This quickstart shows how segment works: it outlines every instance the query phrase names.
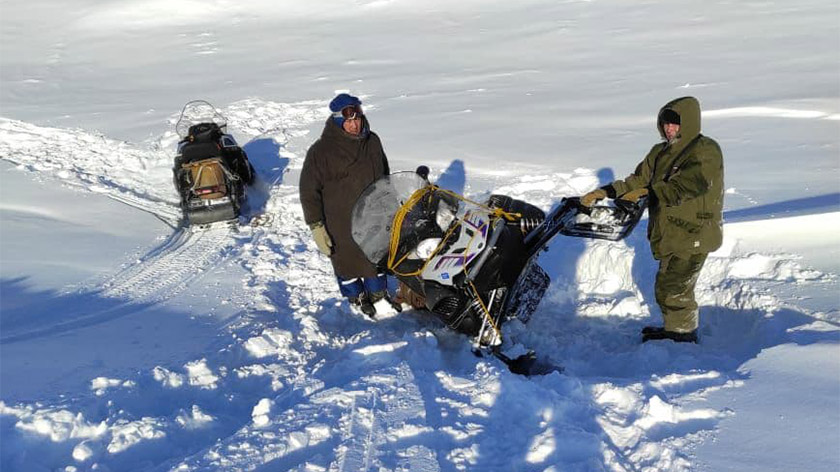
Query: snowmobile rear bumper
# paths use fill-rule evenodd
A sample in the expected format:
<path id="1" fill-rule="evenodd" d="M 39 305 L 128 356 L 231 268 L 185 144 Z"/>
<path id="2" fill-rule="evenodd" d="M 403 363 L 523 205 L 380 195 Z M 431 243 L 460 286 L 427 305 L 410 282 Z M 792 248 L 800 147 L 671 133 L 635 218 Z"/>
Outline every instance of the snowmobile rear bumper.
<path id="1" fill-rule="evenodd" d="M 225 203 L 210 205 L 191 206 L 186 212 L 186 218 L 189 225 L 198 225 L 207 224 L 220 221 L 232 220 L 238 217 L 237 209 L 233 202 L 227 199 Z"/>

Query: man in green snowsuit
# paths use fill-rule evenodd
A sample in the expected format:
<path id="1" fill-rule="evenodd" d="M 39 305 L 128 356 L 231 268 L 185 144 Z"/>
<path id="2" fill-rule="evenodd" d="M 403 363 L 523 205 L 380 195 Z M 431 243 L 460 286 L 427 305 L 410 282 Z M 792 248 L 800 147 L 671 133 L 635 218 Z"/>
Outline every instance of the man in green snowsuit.
<path id="1" fill-rule="evenodd" d="M 653 255 L 660 263 L 655 282 L 655 296 L 664 318 L 664 327 L 645 327 L 642 331 L 643 341 L 670 339 L 677 342 L 697 342 L 698 310 L 694 290 L 701 269 L 709 253 L 719 248 L 722 242 L 723 160 L 719 145 L 712 139 L 701 134 L 701 112 L 698 100 L 693 97 L 682 97 L 669 102 L 660 110 L 657 121 L 657 128 L 664 142 L 655 145 L 631 175 L 588 193 L 581 198 L 583 205 L 590 206 L 596 201 L 608 197 L 636 201 L 645 196 L 649 197 L 649 212 L 648 235 Z"/>

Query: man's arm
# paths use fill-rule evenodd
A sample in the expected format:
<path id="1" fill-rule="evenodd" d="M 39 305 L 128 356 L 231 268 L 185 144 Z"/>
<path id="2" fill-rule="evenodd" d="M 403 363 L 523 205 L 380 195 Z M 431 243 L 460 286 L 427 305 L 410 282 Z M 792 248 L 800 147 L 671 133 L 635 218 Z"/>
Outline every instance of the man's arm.
<path id="1" fill-rule="evenodd" d="M 713 179 L 722 174 L 720 170 L 722 166 L 722 154 L 717 144 L 699 147 L 695 152 L 668 181 L 658 182 L 652 186 L 652 191 L 658 199 L 668 206 L 676 206 L 687 200 L 693 199 L 706 193 L 711 185 Z"/>
<path id="2" fill-rule="evenodd" d="M 635 189 L 644 188 L 649 186 L 652 178 L 655 159 L 661 149 L 661 145 L 655 145 L 641 162 L 637 166 L 634 172 L 624 179 L 615 181 L 602 187 L 610 198 L 615 198 Z"/>
<path id="3" fill-rule="evenodd" d="M 301 173 L 299 188 L 301 205 L 303 209 L 305 221 L 308 225 L 318 222 L 323 222 L 325 218 L 323 206 L 323 181 L 321 171 L 318 165 L 316 154 L 310 149 L 305 159 Z"/>
<path id="4" fill-rule="evenodd" d="M 381 139 L 377 134 L 372 132 L 371 135 L 373 137 L 380 150 L 382 157 L 383 175 L 390 175 L 390 167 Z"/>
<path id="5" fill-rule="evenodd" d="M 390 169 L 388 159 L 383 149 L 382 155 L 384 174 L 385 175 L 390 175 Z"/>

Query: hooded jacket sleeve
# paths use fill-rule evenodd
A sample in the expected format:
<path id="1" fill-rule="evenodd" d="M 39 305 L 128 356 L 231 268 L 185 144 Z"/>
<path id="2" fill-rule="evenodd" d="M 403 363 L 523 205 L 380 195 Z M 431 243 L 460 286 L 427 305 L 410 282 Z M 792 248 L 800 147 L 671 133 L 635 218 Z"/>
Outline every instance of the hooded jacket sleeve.
<path id="1" fill-rule="evenodd" d="M 710 187 L 714 178 L 721 175 L 722 161 L 722 153 L 716 143 L 712 142 L 698 147 L 682 165 L 679 171 L 666 181 L 656 182 L 651 189 L 658 199 L 668 206 L 677 206 L 683 202 L 700 196 L 707 192 Z"/>
<path id="2" fill-rule="evenodd" d="M 323 176 L 317 158 L 318 155 L 313 145 L 307 153 L 301 173 L 299 188 L 301 204 L 304 212 L 304 218 L 307 225 L 320 221 L 325 221 L 323 198 Z"/>
<path id="3" fill-rule="evenodd" d="M 381 138 L 375 133 L 370 131 L 370 138 L 375 144 L 376 148 L 381 155 L 381 162 L 383 171 L 383 175 L 390 175 L 390 168 L 386 153 L 385 154 L 383 143 L 382 145 Z"/>
<path id="4" fill-rule="evenodd" d="M 661 145 L 655 145 L 649 152 L 645 158 L 638 164 L 634 172 L 626 178 L 622 180 L 617 180 L 601 188 L 607 192 L 609 198 L 615 198 L 624 194 L 632 190 L 649 186 L 653 175 L 654 161 L 656 156 L 660 151 Z"/>

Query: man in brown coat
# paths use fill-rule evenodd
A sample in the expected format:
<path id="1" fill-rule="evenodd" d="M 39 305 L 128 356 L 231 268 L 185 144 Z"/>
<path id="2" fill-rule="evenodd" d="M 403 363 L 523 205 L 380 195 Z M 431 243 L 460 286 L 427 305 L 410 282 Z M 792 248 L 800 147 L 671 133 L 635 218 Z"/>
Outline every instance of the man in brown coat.
<path id="1" fill-rule="evenodd" d="M 329 256 L 339 283 L 340 292 L 370 317 L 376 313 L 373 304 L 387 295 L 385 278 L 367 259 L 351 236 L 351 216 L 353 207 L 358 197 L 366 187 L 382 176 L 389 174 L 389 165 L 379 137 L 370 130 L 368 121 L 361 108 L 361 101 L 356 97 L 343 93 L 335 97 L 330 104 L 331 115 L 327 120 L 321 136 L 310 148 L 305 159 L 300 180 L 300 198 L 304 213 L 305 221 L 311 229 L 319 251 Z"/>
<path id="2" fill-rule="evenodd" d="M 654 258 L 660 261 L 655 283 L 655 297 L 664 317 L 664 327 L 646 327 L 642 332 L 642 342 L 667 339 L 679 342 L 697 342 L 698 310 L 694 292 L 697 280 L 708 254 L 722 245 L 722 212 L 724 193 L 724 172 L 722 152 L 717 142 L 701 133 L 701 113 L 699 101 L 693 97 L 680 97 L 661 107 L 656 126 L 663 141 L 655 145 L 631 175 L 588 193 L 581 198 L 581 203 L 589 207 L 597 200 L 608 197 L 636 201 L 645 196 L 649 197 L 649 211 L 648 236 Z"/>

